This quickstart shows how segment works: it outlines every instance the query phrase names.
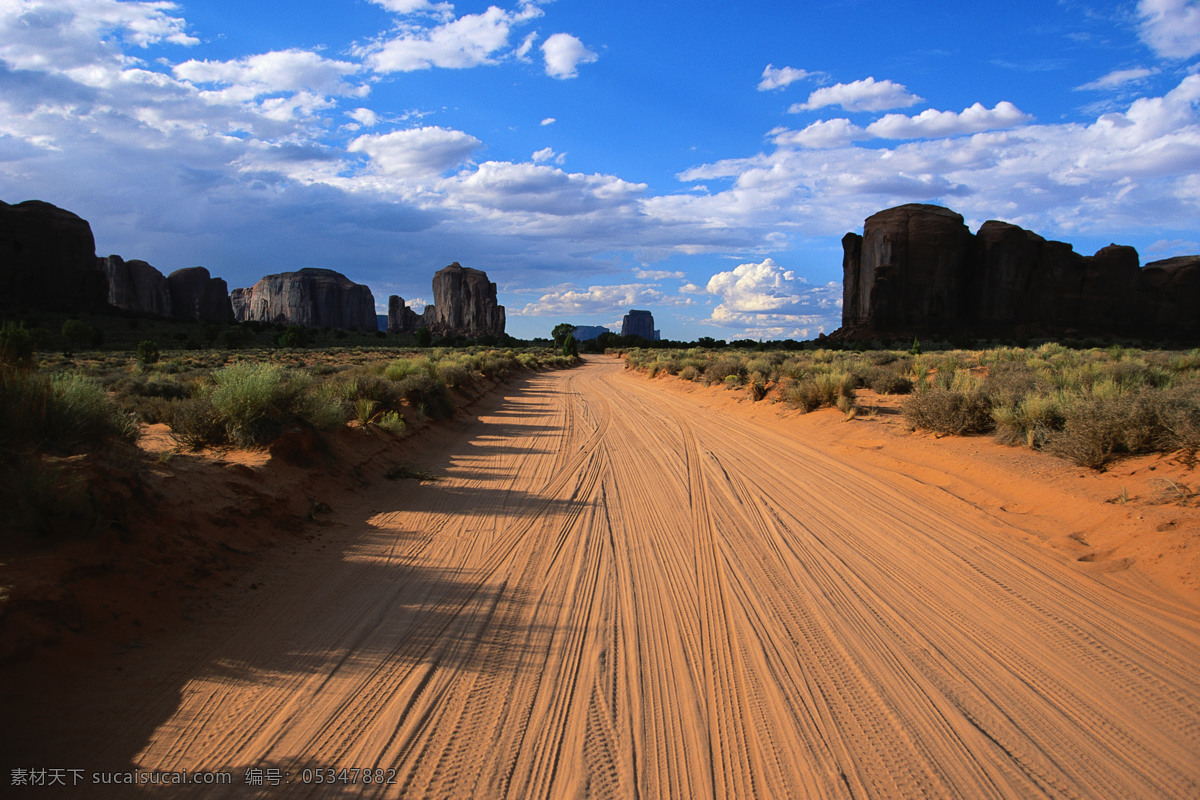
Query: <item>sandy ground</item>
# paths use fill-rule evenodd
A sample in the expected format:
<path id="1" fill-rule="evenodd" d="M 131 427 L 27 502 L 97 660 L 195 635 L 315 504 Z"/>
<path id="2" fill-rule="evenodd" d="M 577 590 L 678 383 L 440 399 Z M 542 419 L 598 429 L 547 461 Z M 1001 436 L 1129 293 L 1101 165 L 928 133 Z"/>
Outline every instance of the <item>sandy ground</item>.
<path id="1" fill-rule="evenodd" d="M 547 798 L 1021 797 L 1194 797 L 1200 795 L 1200 607 L 1196 602 L 1196 507 L 1149 498 L 1159 479 L 1178 485 L 1191 474 L 1166 459 L 1133 461 L 1095 477 L 1047 457 L 978 440 L 940 440 L 906 434 L 886 406 L 871 419 L 844 422 L 837 411 L 802 416 L 681 382 L 625 373 L 619 361 L 595 356 L 581 370 L 533 376 L 477 405 L 478 420 L 413 440 L 408 463 L 438 481 L 379 481 L 344 500 L 325 522 L 326 533 L 254 568 L 196 622 L 100 661 L 70 681 L 45 668 L 25 690 L 8 685 L 4 748 L 17 766 L 102 771 L 230 771 L 233 786 L 96 787 L 76 796 Z"/>

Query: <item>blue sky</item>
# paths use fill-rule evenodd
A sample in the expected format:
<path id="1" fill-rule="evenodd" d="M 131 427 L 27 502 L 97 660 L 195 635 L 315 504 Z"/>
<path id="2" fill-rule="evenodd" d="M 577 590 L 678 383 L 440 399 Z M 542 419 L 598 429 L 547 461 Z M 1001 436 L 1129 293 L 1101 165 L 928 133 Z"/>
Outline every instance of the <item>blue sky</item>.
<path id="1" fill-rule="evenodd" d="M 486 270 L 498 286 L 514 336 L 544 336 L 561 321 L 615 326 L 631 307 L 651 309 L 665 338 L 807 338 L 839 326 L 842 237 L 875 211 L 905 202 L 936 202 L 962 213 L 973 230 L 990 218 L 1009 220 L 1089 254 L 1109 242 L 1134 245 L 1146 261 L 1200 251 L 1200 3 L 1179 0 L 1113 2 L 907 3 L 844 0 L 817 4 L 523 0 L 496 4 L 415 0 L 123 2 L 119 0 L 0 0 L 0 198 L 9 203 L 36 198 L 70 209 L 91 221 L 99 253 L 145 259 L 164 271 L 202 264 L 237 288 L 270 273 L 309 266 L 333 268 L 371 287 L 381 311 L 394 293 L 420 308 L 430 297 L 430 275 L 452 261 Z"/>

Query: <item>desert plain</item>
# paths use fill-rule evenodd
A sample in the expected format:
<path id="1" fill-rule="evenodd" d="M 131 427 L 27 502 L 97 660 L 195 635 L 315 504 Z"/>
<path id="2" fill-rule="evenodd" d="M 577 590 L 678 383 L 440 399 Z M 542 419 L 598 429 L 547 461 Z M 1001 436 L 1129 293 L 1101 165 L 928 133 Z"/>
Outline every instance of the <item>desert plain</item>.
<path id="1" fill-rule="evenodd" d="M 832 408 L 806 415 L 668 377 L 647 378 L 597 354 L 576 369 L 527 375 L 476 401 L 470 418 L 424 429 L 399 444 L 414 480 L 373 481 L 341 496 L 310 537 L 248 566 L 215 592 L 213 604 L 161 632 L 66 665 L 33 658 L 6 678 L 3 746 L 12 765 L 117 772 L 227 772 L 231 785 L 90 786 L 74 795 L 125 797 L 729 798 L 878 797 L 1196 797 L 1200 792 L 1200 521 L 1193 505 L 1136 502 L 1194 475 L 1164 455 L 1124 460 L 1102 473 L 992 441 L 912 435 L 883 397 L 870 417 L 848 420 Z M 240 470 L 269 475 L 265 455 L 226 455 Z"/>

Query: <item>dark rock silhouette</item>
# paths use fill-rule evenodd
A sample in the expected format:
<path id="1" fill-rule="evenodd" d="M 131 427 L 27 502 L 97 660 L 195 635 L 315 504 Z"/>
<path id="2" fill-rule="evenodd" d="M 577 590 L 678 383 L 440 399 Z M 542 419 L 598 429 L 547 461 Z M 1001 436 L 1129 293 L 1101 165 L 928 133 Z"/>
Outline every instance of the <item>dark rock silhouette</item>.
<path id="1" fill-rule="evenodd" d="M 171 316 L 171 296 L 166 277 L 156 268 L 144 261 L 138 260 L 125 261 L 118 255 L 97 258 L 97 267 L 105 274 L 108 284 L 108 303 L 115 308 L 142 314 L 150 314 L 165 317 Z"/>
<path id="2" fill-rule="evenodd" d="M 387 322 L 387 333 L 414 333 L 420 328 L 426 325 L 425 317 L 418 314 L 406 305 L 402 297 L 393 294 L 389 299 Z M 430 311 L 428 305 L 425 310 Z"/>
<path id="3" fill-rule="evenodd" d="M 99 310 L 106 307 L 108 291 L 105 275 L 96 268 L 95 242 L 89 223 L 73 213 L 42 201 L 32 200 L 11 205 L 0 201 L 0 304 L 11 307 L 71 311 Z"/>
<path id="4" fill-rule="evenodd" d="M 879 212 L 866 219 L 862 236 L 851 232 L 843 238 L 843 323 L 835 338 L 906 337 L 912 335 L 1024 336 L 1031 335 L 1120 335 L 1159 338 L 1200 338 L 1200 256 L 1182 257 L 1140 266 L 1137 251 L 1128 246 L 1109 245 L 1088 258 L 1075 252 L 1069 244 L 1050 241 L 1010 223 L 989 220 L 972 236 L 959 214 L 937 205 L 909 204 Z"/>
<path id="5" fill-rule="evenodd" d="M 368 331 L 377 330 L 377 324 L 373 294 L 367 286 L 353 282 L 340 273 L 329 269 L 306 268 L 296 271 L 267 275 L 249 288 L 237 288 L 229 295 L 234 315 L 239 322 L 260 321 L 314 328 L 327 327 Z"/>
<path id="6" fill-rule="evenodd" d="M 462 267 L 457 261 L 435 273 L 433 280 L 434 305 L 425 309 L 422 321 L 432 332 L 447 335 L 458 335 L 474 338 L 485 336 L 503 336 L 505 327 L 505 309 L 497 303 L 497 285 L 489 281 L 487 274 L 480 270 Z"/>
<path id="7" fill-rule="evenodd" d="M 176 270 L 166 277 L 171 297 L 172 315 L 177 319 L 233 323 L 234 316 L 226 282 L 222 279 L 212 277 L 205 267 L 193 267 Z"/>
<path id="8" fill-rule="evenodd" d="M 632 310 L 623 318 L 621 336 L 637 336 L 650 341 L 659 340 L 659 331 L 654 329 L 654 320 L 651 312 L 647 310 Z"/>
<path id="9" fill-rule="evenodd" d="M 608 328 L 601 326 L 576 326 L 574 330 L 574 336 L 577 341 L 589 341 L 594 339 L 604 333 L 610 332 Z"/>

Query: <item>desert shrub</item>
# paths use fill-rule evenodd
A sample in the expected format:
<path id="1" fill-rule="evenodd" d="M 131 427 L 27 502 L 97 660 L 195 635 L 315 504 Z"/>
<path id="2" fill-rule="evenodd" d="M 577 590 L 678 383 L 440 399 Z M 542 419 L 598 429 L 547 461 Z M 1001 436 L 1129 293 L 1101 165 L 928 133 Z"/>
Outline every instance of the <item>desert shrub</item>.
<path id="1" fill-rule="evenodd" d="M 688 365 L 681 368 L 679 375 L 680 378 L 688 381 L 696 381 L 702 374 L 694 365 Z"/>
<path id="2" fill-rule="evenodd" d="M 149 339 L 140 341 L 136 349 L 136 361 L 145 368 L 157 363 L 160 358 L 160 351 L 156 342 Z"/>
<path id="3" fill-rule="evenodd" d="M 711 363 L 705 370 L 704 379 L 708 384 L 719 383 L 725 383 L 727 378 L 733 376 L 736 380 L 740 380 L 743 374 L 743 368 L 739 360 L 724 358 Z"/>
<path id="4" fill-rule="evenodd" d="M 398 383 L 398 390 L 409 405 L 436 419 L 450 416 L 454 411 L 445 382 L 424 372 L 409 375 Z"/>
<path id="5" fill-rule="evenodd" d="M 230 440 L 236 445 L 246 447 L 262 446 L 276 439 L 283 431 L 287 424 L 302 414 L 308 380 L 291 374 L 278 365 L 239 363 L 218 370 L 212 375 L 215 385 L 210 396 L 212 404 L 224 420 Z"/>
<path id="6" fill-rule="evenodd" d="M 375 421 L 379 414 L 379 403 L 375 400 L 363 397 L 353 401 L 352 408 L 355 422 L 361 427 L 366 427 L 371 423 Z"/>
<path id="7" fill-rule="evenodd" d="M 767 388 L 765 380 L 761 378 L 754 378 L 749 385 L 749 395 L 752 402 L 758 402 L 765 398 L 767 392 Z"/>
<path id="8" fill-rule="evenodd" d="M 64 448 L 97 446 L 107 440 L 117 438 L 134 441 L 138 433 L 136 422 L 120 410 L 104 391 L 97 381 L 75 373 L 54 375 L 49 382 L 50 392 L 45 410 L 42 433 L 47 444 L 53 447 Z"/>
<path id="9" fill-rule="evenodd" d="M 512 370 L 516 368 L 519 362 L 513 357 L 491 353 L 480 359 L 479 366 L 480 372 L 489 379 L 504 380 Z"/>
<path id="10" fill-rule="evenodd" d="M 350 414 L 347 402 L 343 399 L 341 387 L 335 382 L 327 381 L 317 385 L 310 390 L 302 412 L 305 418 L 316 428 L 326 430 L 338 428 L 345 424 Z"/>
<path id="11" fill-rule="evenodd" d="M 959 435 L 985 432 L 992 427 L 991 405 L 987 397 L 981 393 L 964 394 L 947 389 L 935 387 L 909 395 L 902 407 L 903 416 L 912 427 L 946 434 Z"/>
<path id="12" fill-rule="evenodd" d="M 398 435 L 404 432 L 406 428 L 406 423 L 403 417 L 394 411 L 386 411 L 381 414 L 376 423 L 380 428 L 391 433 Z"/>
<path id="13" fill-rule="evenodd" d="M 214 406 L 208 393 L 204 393 L 197 396 L 185 399 L 173 404 L 167 422 L 172 439 L 179 445 L 188 449 L 197 450 L 207 447 L 217 447 L 228 443 L 229 437 L 224 419 Z"/>
<path id="14" fill-rule="evenodd" d="M 875 366 L 867 370 L 864 379 L 864 384 L 877 394 L 893 394 L 900 395 L 909 394 L 913 389 L 913 383 L 911 379 L 900 374 L 898 370 L 884 366 Z"/>
<path id="15" fill-rule="evenodd" d="M 783 401 L 807 413 L 822 407 L 838 407 L 839 398 L 845 398 L 853 402 L 855 398 L 855 379 L 848 373 L 829 372 L 789 382 L 784 386 L 782 393 Z"/>
<path id="16" fill-rule="evenodd" d="M 438 364 L 436 370 L 438 376 L 448 387 L 462 391 L 469 388 L 473 382 L 471 372 L 461 363 L 444 361 Z"/>
<path id="17" fill-rule="evenodd" d="M 359 400 L 365 399 L 373 401 L 385 409 L 398 409 L 402 397 L 395 382 L 384 377 L 363 372 L 343 381 L 338 381 L 335 385 L 339 391 L 342 399 L 352 404 Z"/>
<path id="18" fill-rule="evenodd" d="M 1024 445 L 1034 449 L 1042 449 L 1053 432 L 1061 429 L 1064 422 L 1059 395 L 1032 394 L 1013 402 L 993 405 L 991 413 L 995 425 L 994 436 L 1001 443 L 1011 445 Z"/>
<path id="19" fill-rule="evenodd" d="M 22 369 L 32 368 L 36 343 L 34 333 L 21 324 L 6 321 L 0 328 L 0 369 L 7 367 Z"/>
<path id="20" fill-rule="evenodd" d="M 291 349 L 306 347 L 310 341 L 310 333 L 308 329 L 302 326 L 296 325 L 288 326 L 288 327 L 276 337 L 276 342 L 278 346 Z M 213 332 L 210 342 L 215 341 L 220 334 L 217 332 Z"/>
<path id="21" fill-rule="evenodd" d="M 1172 450 L 1180 450 L 1184 463 L 1190 467 L 1194 467 L 1200 446 L 1200 393 L 1192 386 L 1191 389 L 1180 389 L 1168 394 L 1163 400 L 1160 410 L 1160 422 L 1162 430 L 1161 447 Z"/>
<path id="22" fill-rule="evenodd" d="M 35 453 L 24 453 L 0 463 L 0 500 L 5 510 L 5 525 L 0 528 L 8 536 L 22 531 L 44 536 L 54 532 L 65 524 L 69 524 L 71 530 L 78 530 L 78 521 L 86 521 L 95 513 L 88 494 L 86 481 L 79 471 L 58 464 Z"/>
<path id="23" fill-rule="evenodd" d="M 383 373 L 384 377 L 391 381 L 399 382 L 412 375 L 423 373 L 432 376 L 437 373 L 434 361 L 427 357 L 415 357 L 398 359 L 388 364 Z"/>

